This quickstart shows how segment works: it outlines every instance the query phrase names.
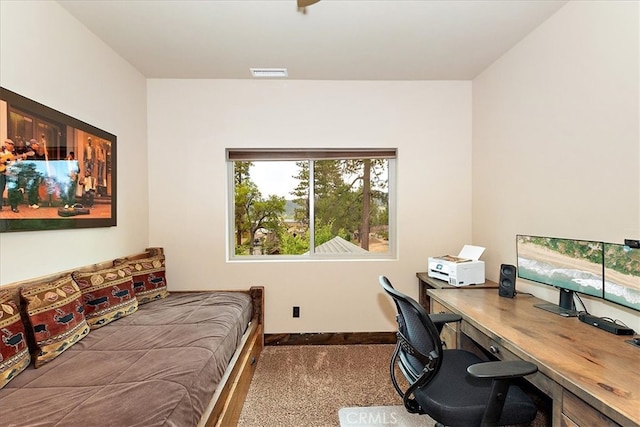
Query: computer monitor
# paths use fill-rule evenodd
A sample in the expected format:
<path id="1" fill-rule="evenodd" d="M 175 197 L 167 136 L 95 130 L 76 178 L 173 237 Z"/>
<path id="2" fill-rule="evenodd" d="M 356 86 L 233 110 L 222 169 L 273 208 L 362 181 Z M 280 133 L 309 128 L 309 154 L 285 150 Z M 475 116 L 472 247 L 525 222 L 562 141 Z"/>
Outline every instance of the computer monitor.
<path id="1" fill-rule="evenodd" d="M 640 311 L 640 249 L 636 249 L 620 244 L 604 243 L 604 299 L 629 308 Z"/>
<path id="2" fill-rule="evenodd" d="M 550 303 L 536 305 L 536 307 L 567 317 L 573 317 L 577 316 L 574 300 L 574 293 L 577 292 L 596 297 L 603 298 L 604 289 L 603 266 L 603 242 L 522 235 L 516 235 L 518 277 L 557 288 L 560 292 L 558 305 Z"/>

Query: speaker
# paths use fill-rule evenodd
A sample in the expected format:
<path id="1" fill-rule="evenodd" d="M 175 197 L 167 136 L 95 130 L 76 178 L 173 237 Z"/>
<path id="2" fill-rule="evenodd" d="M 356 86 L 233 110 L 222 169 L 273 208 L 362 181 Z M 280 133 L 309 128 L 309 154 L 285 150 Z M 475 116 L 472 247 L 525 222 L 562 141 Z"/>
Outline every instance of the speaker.
<path id="1" fill-rule="evenodd" d="M 516 266 L 507 264 L 502 264 L 500 268 L 499 295 L 502 297 L 513 298 L 515 295 L 516 271 Z"/>

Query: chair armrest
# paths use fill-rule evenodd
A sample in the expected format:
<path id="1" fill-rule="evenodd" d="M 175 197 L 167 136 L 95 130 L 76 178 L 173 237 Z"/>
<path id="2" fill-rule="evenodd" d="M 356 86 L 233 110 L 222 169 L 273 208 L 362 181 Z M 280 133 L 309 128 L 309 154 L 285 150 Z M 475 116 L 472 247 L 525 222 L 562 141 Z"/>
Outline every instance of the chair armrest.
<path id="1" fill-rule="evenodd" d="M 462 320 L 462 316 L 458 314 L 450 313 L 432 313 L 428 316 L 436 326 L 441 325 L 447 323 L 454 322 L 458 322 Z"/>
<path id="2" fill-rule="evenodd" d="M 479 378 L 504 379 L 517 378 L 537 372 L 538 369 L 536 365 L 530 362 L 524 361 L 496 361 L 492 362 L 485 362 L 472 365 L 467 368 L 467 372 L 473 376 Z"/>
<path id="3" fill-rule="evenodd" d="M 457 314 L 449 313 L 433 313 L 428 315 L 431 320 L 437 329 L 438 333 L 441 333 L 443 328 L 446 323 L 454 322 L 458 322 L 462 320 L 462 316 Z"/>
<path id="4" fill-rule="evenodd" d="M 483 415 L 481 426 L 497 426 L 500 419 L 509 387 L 512 380 L 537 372 L 538 369 L 536 365 L 530 362 L 518 360 L 519 361 L 506 361 L 484 362 L 472 365 L 467 368 L 467 372 L 474 377 L 492 379 L 492 384 L 489 399 Z"/>

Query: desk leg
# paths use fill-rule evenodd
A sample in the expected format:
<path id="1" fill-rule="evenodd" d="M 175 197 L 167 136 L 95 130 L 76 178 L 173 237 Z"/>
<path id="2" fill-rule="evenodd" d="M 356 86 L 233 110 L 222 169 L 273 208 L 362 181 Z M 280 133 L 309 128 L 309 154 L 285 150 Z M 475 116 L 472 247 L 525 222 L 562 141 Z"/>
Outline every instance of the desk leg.
<path id="1" fill-rule="evenodd" d="M 563 418 L 563 390 L 561 386 L 557 383 L 553 383 L 553 390 L 547 393 L 553 399 L 552 406 L 552 427 L 564 427 Z"/>
<path id="2" fill-rule="evenodd" d="M 547 415 L 551 416 L 551 423 L 552 427 L 573 427 L 563 422 L 563 398 L 564 390 L 562 386 L 539 371 L 531 376 L 526 377 L 526 380 L 539 390 L 541 394 L 545 395 L 551 399 L 551 413 Z"/>
<path id="3" fill-rule="evenodd" d="M 419 302 L 425 309 L 426 313 L 431 313 L 431 303 L 430 298 L 427 293 L 428 289 L 433 289 L 429 284 L 418 278 L 419 292 Z"/>

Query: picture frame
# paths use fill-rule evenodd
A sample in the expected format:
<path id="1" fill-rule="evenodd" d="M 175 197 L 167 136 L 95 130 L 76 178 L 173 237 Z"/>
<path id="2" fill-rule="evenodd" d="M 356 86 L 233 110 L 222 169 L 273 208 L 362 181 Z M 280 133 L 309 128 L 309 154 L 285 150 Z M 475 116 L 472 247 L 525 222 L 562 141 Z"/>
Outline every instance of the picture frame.
<path id="1" fill-rule="evenodd" d="M 117 226 L 117 139 L 115 135 L 4 88 L 0 87 L 0 232 L 33 231 L 103 227 Z"/>

